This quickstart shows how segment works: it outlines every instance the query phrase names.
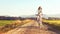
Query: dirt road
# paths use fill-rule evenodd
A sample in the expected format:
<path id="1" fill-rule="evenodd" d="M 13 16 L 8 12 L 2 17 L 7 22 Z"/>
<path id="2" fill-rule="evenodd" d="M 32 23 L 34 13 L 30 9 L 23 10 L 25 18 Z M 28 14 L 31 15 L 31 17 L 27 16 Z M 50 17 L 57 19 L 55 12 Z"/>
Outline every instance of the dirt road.
<path id="1" fill-rule="evenodd" d="M 40 28 L 38 24 L 39 23 L 32 21 L 34 22 L 30 22 L 25 24 L 21 26 L 19 26 L 15 29 L 12 30 L 5 33 L 3 34 L 57 34 L 59 33 L 49 30 L 48 31 L 49 26 L 43 25 L 43 28 Z M 51 28 L 51 27 L 50 26 L 50 28 Z"/>

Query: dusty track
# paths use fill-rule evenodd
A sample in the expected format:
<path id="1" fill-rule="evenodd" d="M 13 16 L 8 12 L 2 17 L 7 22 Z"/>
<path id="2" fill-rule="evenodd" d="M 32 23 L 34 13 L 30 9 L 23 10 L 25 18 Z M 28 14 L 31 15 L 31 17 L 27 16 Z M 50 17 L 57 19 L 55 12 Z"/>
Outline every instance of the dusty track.
<path id="1" fill-rule="evenodd" d="M 43 28 L 40 28 L 38 25 L 38 23 L 33 21 L 34 22 L 30 22 L 25 24 L 21 26 L 19 26 L 15 29 L 12 30 L 5 33 L 3 34 L 57 34 L 59 33 L 49 30 L 48 31 L 49 26 L 45 25 L 43 25 Z M 53 28 L 50 27 L 52 30 Z"/>

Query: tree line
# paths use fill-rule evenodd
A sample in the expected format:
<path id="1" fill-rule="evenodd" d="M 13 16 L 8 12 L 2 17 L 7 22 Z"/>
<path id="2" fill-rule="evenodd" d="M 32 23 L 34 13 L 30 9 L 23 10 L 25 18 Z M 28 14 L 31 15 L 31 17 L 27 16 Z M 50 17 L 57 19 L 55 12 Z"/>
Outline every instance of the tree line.
<path id="1" fill-rule="evenodd" d="M 27 19 L 31 19 L 36 20 L 36 17 L 29 17 L 25 18 L 21 17 L 16 17 L 4 16 L 0 16 L 0 20 L 15 20 L 19 19 L 22 20 Z"/>

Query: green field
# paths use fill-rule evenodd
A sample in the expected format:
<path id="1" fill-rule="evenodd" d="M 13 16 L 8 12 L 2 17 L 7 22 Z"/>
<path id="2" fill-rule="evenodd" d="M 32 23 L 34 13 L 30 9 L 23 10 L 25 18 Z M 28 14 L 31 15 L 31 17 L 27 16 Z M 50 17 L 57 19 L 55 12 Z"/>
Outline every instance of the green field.
<path id="1" fill-rule="evenodd" d="M 43 20 L 43 22 L 50 24 L 57 25 L 55 26 L 60 26 L 60 20 Z"/>
<path id="2" fill-rule="evenodd" d="M 13 20 L 0 20 L 0 26 L 4 26 L 4 25 L 13 23 L 15 21 Z"/>
<path id="3" fill-rule="evenodd" d="M 52 27 L 56 29 L 60 30 L 60 20 L 48 20 L 44 19 L 43 22 L 48 24 Z"/>
<path id="4" fill-rule="evenodd" d="M 57 25 L 55 26 L 60 26 L 60 20 L 48 20 L 44 19 L 43 22 L 50 24 Z M 13 23 L 13 22 L 17 20 L 0 20 L 0 26 L 4 26 L 4 25 Z M 25 21 L 24 20 L 24 22 L 25 22 Z"/>

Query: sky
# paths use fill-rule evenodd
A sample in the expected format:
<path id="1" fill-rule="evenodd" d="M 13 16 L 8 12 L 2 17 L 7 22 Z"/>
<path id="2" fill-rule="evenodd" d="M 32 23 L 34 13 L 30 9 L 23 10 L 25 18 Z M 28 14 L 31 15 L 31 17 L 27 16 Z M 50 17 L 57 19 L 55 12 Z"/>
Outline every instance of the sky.
<path id="1" fill-rule="evenodd" d="M 37 9 L 40 5 L 42 8 L 43 15 L 44 14 L 49 15 L 56 14 L 60 14 L 60 0 L 0 0 L 0 15 L 7 16 L 15 16 L 28 15 L 35 15 L 37 13 Z"/>

